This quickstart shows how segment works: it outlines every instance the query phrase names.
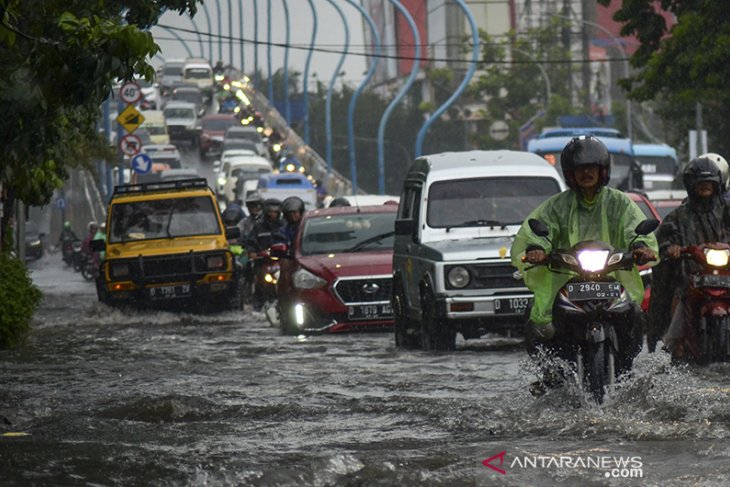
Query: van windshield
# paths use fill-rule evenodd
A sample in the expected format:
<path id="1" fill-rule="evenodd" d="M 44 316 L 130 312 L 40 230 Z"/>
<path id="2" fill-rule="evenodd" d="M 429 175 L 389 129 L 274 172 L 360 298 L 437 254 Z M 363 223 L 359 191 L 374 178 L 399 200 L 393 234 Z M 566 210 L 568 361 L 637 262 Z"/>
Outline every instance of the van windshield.
<path id="1" fill-rule="evenodd" d="M 185 79 L 205 79 L 212 78 L 212 71 L 205 68 L 189 68 L 185 70 Z"/>
<path id="2" fill-rule="evenodd" d="M 143 240 L 202 235 L 215 235 L 220 233 L 220 228 L 211 197 L 187 197 L 152 200 L 116 204 L 112 206 L 111 220 L 110 243 L 123 242 L 133 240 Z"/>
<path id="3" fill-rule="evenodd" d="M 185 118 L 195 118 L 195 113 L 193 109 L 183 108 L 169 108 L 164 111 L 164 116 L 165 114 L 166 119 Z"/>
<path id="4" fill-rule="evenodd" d="M 520 225 L 534 208 L 551 196 L 561 191 L 557 181 L 548 177 L 524 177 L 490 177 L 443 181 L 432 184 L 429 190 L 428 201 L 427 224 L 433 228 Z"/>

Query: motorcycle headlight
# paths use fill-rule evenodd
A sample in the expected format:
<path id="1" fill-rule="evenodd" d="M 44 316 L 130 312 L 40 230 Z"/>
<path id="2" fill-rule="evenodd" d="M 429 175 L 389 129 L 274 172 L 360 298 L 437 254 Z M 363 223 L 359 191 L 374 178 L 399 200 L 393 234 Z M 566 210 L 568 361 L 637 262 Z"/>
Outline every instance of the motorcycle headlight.
<path id="1" fill-rule="evenodd" d="M 225 185 L 226 181 L 226 178 L 218 178 L 218 184 L 221 186 Z"/>
<path id="2" fill-rule="evenodd" d="M 705 256 L 707 264 L 713 266 L 718 267 L 722 267 L 727 266 L 730 254 L 730 250 L 725 249 L 723 250 L 709 249 L 705 249 Z"/>
<path id="3" fill-rule="evenodd" d="M 28 244 L 32 247 L 35 247 L 41 245 L 41 241 L 38 239 L 32 241 Z"/>
<path id="4" fill-rule="evenodd" d="M 461 266 L 457 266 L 450 269 L 447 275 L 448 282 L 452 287 L 460 289 L 465 287 L 469 284 L 470 280 L 470 275 L 467 269 Z"/>
<path id="5" fill-rule="evenodd" d="M 225 260 L 224 256 L 220 255 L 216 255 L 214 256 L 208 256 L 206 259 L 206 265 L 209 270 L 214 270 L 223 269 L 225 266 Z"/>
<path id="6" fill-rule="evenodd" d="M 577 257 L 581 267 L 584 271 L 593 272 L 597 272 L 602 270 L 606 267 L 606 263 L 608 258 L 609 252 L 608 250 L 585 250 L 578 253 Z"/>
<path id="7" fill-rule="evenodd" d="M 323 287 L 327 284 L 326 280 L 312 273 L 305 269 L 300 269 L 293 274 L 293 283 L 295 288 L 302 289 L 314 289 Z"/>
<path id="8" fill-rule="evenodd" d="M 128 264 L 124 263 L 113 263 L 110 268 L 110 273 L 112 278 L 117 278 L 126 277 L 130 275 L 130 269 Z"/>

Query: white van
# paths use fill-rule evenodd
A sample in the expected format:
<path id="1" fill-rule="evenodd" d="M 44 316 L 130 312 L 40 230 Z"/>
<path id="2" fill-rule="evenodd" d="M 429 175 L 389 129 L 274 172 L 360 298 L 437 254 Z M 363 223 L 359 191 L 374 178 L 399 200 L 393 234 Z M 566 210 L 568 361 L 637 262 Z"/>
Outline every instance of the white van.
<path id="1" fill-rule="evenodd" d="M 159 110 L 148 110 L 143 113 L 145 119 L 141 127 L 147 129 L 152 144 L 170 144 L 170 139 L 163 111 Z"/>
<path id="2" fill-rule="evenodd" d="M 212 67 L 206 59 L 200 58 L 187 58 L 183 70 L 182 80 L 187 83 L 197 85 L 203 93 L 206 103 L 211 103 L 213 94 L 214 80 Z"/>
<path id="3" fill-rule="evenodd" d="M 223 186 L 223 195 L 226 203 L 231 203 L 237 199 L 236 190 L 238 179 L 258 181 L 261 175 L 272 173 L 273 169 L 270 163 L 267 159 L 257 156 L 253 156 L 239 155 L 228 158 L 223 164 L 221 171 L 221 178 L 226 180 Z"/>

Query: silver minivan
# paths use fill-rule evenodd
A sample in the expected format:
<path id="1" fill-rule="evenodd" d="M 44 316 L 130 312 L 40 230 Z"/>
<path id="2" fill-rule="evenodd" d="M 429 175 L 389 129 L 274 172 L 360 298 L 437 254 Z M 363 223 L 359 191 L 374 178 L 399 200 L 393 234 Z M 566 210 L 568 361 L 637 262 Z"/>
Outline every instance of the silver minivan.
<path id="1" fill-rule="evenodd" d="M 477 338 L 487 333 L 520 331 L 532 296 L 511 265 L 509 251 L 515 234 L 529 213 L 546 199 L 564 190 L 565 185 L 557 170 L 541 157 L 527 152 L 500 150 L 443 153 L 421 157 L 413 163 L 404 181 L 395 227 L 392 300 L 396 346 L 429 350 L 452 350 L 458 332 L 466 339 Z"/>

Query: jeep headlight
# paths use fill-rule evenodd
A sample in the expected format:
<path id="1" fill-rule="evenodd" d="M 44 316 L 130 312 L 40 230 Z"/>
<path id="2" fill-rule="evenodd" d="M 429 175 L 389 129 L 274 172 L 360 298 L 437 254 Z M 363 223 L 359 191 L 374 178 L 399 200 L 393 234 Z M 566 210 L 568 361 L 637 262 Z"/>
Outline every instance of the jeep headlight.
<path id="1" fill-rule="evenodd" d="M 293 274 L 293 279 L 294 287 L 300 289 L 314 289 L 323 287 L 327 284 L 326 280 L 316 275 L 305 269 L 300 269 Z"/>
<path id="2" fill-rule="evenodd" d="M 705 256 L 707 264 L 716 267 L 722 267 L 727 266 L 730 254 L 730 250 L 725 249 L 721 250 L 713 249 L 705 249 Z"/>
<path id="3" fill-rule="evenodd" d="M 112 263 L 110 267 L 110 274 L 112 278 L 116 278 L 127 277 L 130 275 L 130 269 L 129 264 L 125 263 Z"/>
<path id="4" fill-rule="evenodd" d="M 461 266 L 457 266 L 450 269 L 447 274 L 447 279 L 449 284 L 453 287 L 459 289 L 466 287 L 470 281 L 470 275 L 467 269 Z"/>
<path id="5" fill-rule="evenodd" d="M 220 255 L 214 255 L 206 257 L 206 265 L 209 270 L 217 270 L 224 269 L 225 265 L 225 260 L 224 256 Z"/>

